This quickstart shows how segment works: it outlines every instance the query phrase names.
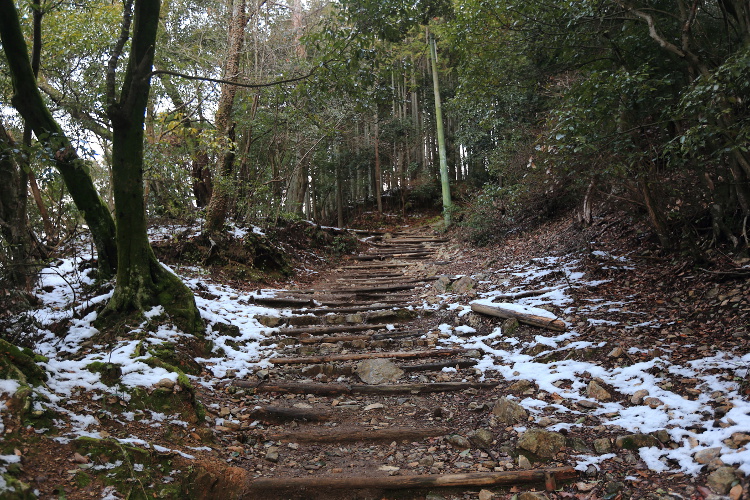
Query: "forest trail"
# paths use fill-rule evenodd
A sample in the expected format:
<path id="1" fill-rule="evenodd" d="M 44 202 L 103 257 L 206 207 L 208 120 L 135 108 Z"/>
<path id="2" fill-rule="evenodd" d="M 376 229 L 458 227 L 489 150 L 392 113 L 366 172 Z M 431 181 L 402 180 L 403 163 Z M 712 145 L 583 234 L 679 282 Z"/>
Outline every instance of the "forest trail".
<path id="1" fill-rule="evenodd" d="M 431 308 L 423 308 L 425 289 L 449 271 L 451 262 L 440 260 L 440 247 L 449 240 L 434 236 L 427 226 L 371 236 L 371 249 L 347 260 L 306 289 L 286 290 L 264 304 L 292 310 L 290 315 L 269 319 L 279 330 L 266 342 L 276 344 L 276 355 L 269 360 L 273 366 L 250 378 L 231 382 L 236 394 L 255 407 L 246 415 L 261 422 L 251 439 L 263 443 L 264 459 L 252 463 L 251 498 L 421 498 L 430 492 L 461 495 L 500 485 L 552 491 L 559 481 L 577 477 L 578 471 L 554 462 L 539 468 L 519 468 L 494 437 L 490 399 L 497 399 L 498 380 L 485 378 L 474 368 L 480 355 L 476 350 L 438 347 L 438 332 L 429 329 Z"/>

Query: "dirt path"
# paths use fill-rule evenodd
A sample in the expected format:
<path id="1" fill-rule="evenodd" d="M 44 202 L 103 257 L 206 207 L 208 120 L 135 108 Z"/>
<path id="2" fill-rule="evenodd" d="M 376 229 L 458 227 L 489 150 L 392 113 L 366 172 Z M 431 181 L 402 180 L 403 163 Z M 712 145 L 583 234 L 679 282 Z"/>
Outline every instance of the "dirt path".
<path id="1" fill-rule="evenodd" d="M 234 401 L 253 408 L 245 417 L 259 421 L 252 433 L 234 437 L 258 444 L 256 460 L 241 461 L 239 466 L 253 469 L 250 491 L 259 498 L 423 498 L 427 494 L 440 492 L 445 498 L 462 498 L 464 493 L 488 493 L 501 486 L 555 490 L 556 482 L 578 475 L 572 468 L 552 461 L 536 469 L 520 469 L 496 434 L 491 400 L 498 398 L 498 380 L 481 379 L 481 372 L 473 368 L 479 353 L 473 350 L 440 348 L 430 316 L 435 308 L 423 308 L 423 292 L 448 266 L 436 259 L 438 249 L 447 241 L 433 235 L 424 227 L 378 237 L 369 251 L 353 257 L 305 290 L 293 290 L 267 301 L 267 305 L 293 308 L 288 315 L 282 315 L 277 334 L 267 341 L 277 346 L 270 369 L 257 371 L 254 378 L 232 381 Z"/>

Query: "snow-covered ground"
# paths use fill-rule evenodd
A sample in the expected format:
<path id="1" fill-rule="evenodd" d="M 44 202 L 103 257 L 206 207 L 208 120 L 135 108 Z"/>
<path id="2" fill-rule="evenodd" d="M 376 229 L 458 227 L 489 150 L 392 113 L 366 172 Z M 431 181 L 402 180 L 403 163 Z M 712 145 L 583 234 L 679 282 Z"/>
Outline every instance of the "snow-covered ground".
<path id="1" fill-rule="evenodd" d="M 676 446 L 663 448 L 649 447 L 638 450 L 642 459 L 654 471 L 679 471 L 696 475 L 703 466 L 695 461 L 694 453 L 707 448 L 720 447 L 719 457 L 727 464 L 738 464 L 743 473 L 750 474 L 750 450 L 730 448 L 724 442 L 736 432 L 750 432 L 750 404 L 740 396 L 738 384 L 719 373 L 746 374 L 750 354 L 719 352 L 709 357 L 678 363 L 665 350 L 661 356 L 632 364 L 607 368 L 592 362 L 555 357 L 558 361 L 541 362 L 538 358 L 555 351 L 567 352 L 588 347 L 605 347 L 583 338 L 577 326 L 569 321 L 567 332 L 555 334 L 539 334 L 526 343 L 505 335 L 500 327 L 481 337 L 469 325 L 440 325 L 442 346 L 475 349 L 482 353 L 478 367 L 487 377 L 499 374 L 507 380 L 533 380 L 542 391 L 559 396 L 554 404 L 530 397 L 517 401 L 538 420 L 551 414 L 582 414 L 573 403 L 592 399 L 586 393 L 587 381 L 597 377 L 627 397 L 623 400 L 602 401 L 587 413 L 598 418 L 599 424 L 624 432 L 645 433 L 666 429 Z M 158 345 L 165 341 L 179 342 L 184 333 L 160 323 L 160 307 L 148 312 L 142 324 L 134 326 L 131 333 L 107 345 L 90 342 L 97 332 L 93 324 L 96 312 L 77 319 L 72 314 L 108 300 L 111 293 L 87 296 L 88 276 L 78 271 L 81 261 L 91 257 L 83 252 L 74 257 L 59 260 L 43 271 L 36 292 L 43 305 L 32 313 L 37 321 L 46 326 L 67 318 L 72 320 L 66 335 L 59 336 L 46 329 L 39 332 L 35 350 L 50 359 L 42 366 L 51 375 L 46 387 L 37 389 L 49 401 L 45 404 L 69 420 L 66 432 L 56 439 L 67 440 L 80 436 L 99 436 L 98 421 L 89 414 L 77 413 L 71 409 L 81 390 L 104 394 L 112 390 L 101 382 L 100 375 L 85 368 L 95 361 L 122 365 L 122 384 L 131 387 L 150 387 L 164 379 L 176 380 L 177 374 L 145 363 L 146 355 L 137 355 L 137 344 Z M 253 298 L 275 296 L 275 289 L 257 290 L 251 293 L 208 281 L 198 268 L 181 267 L 175 270 L 196 293 L 197 306 L 209 326 L 206 337 L 214 343 L 213 355 L 197 360 L 207 368 L 208 377 L 191 377 L 194 384 L 212 385 L 227 374 L 242 377 L 265 365 L 275 346 L 260 343 L 275 330 L 262 325 L 256 317 L 290 313 L 253 304 Z M 574 257 L 548 257 L 509 269 L 483 271 L 508 276 L 501 286 L 479 295 L 478 301 L 490 301 L 500 296 L 520 295 L 529 290 L 544 290 L 542 294 L 512 300 L 518 309 L 549 317 L 572 318 L 585 318 L 589 323 L 632 328 L 608 315 L 625 309 L 627 302 L 599 299 L 575 302 L 571 295 L 578 287 L 592 287 L 603 282 L 589 280 Z M 666 381 L 669 376 L 698 379 L 699 393 L 690 400 L 670 390 Z M 470 311 L 470 304 L 448 293 L 442 297 L 463 319 Z M 708 403 L 720 397 L 730 408 L 716 426 Z M 14 381 L 0 380 L 0 418 L 5 408 L 4 400 L 18 389 Z M 642 389 L 660 402 L 632 404 L 629 397 Z M 580 456 L 577 464 L 581 468 L 613 458 L 614 454 L 595 457 Z M 581 418 L 549 426 L 550 430 L 581 428 L 587 424 Z M 625 256 L 606 256 L 620 266 L 634 266 Z M 522 353 L 537 344 L 545 348 L 536 356 Z M 157 423 L 174 417 L 152 413 L 149 420 Z M 230 334 L 218 324 L 228 323 L 240 329 Z M 638 327 L 655 323 L 659 318 L 643 318 Z M 13 457 L 0 456 L 0 464 L 14 461 Z M 128 443 L 149 446 L 145 441 L 130 439 Z M 169 231 L 155 231 L 153 237 L 164 237 Z"/>

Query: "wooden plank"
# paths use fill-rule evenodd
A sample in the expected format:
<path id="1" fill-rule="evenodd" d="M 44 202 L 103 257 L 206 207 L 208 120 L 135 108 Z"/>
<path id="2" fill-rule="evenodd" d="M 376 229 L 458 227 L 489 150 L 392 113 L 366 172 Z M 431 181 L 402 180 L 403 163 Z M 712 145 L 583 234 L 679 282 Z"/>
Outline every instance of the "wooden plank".
<path id="1" fill-rule="evenodd" d="M 350 335 L 348 336 L 335 336 L 315 337 L 299 338 L 299 343 L 309 345 L 324 343 L 328 343 L 345 342 L 359 340 L 364 340 L 366 341 L 371 340 L 372 337 L 368 335 Z"/>
<path id="2" fill-rule="evenodd" d="M 377 330 L 384 329 L 389 325 L 383 324 L 374 324 L 370 325 L 343 325 L 327 327 L 313 327 L 291 328 L 280 328 L 277 334 L 291 336 L 298 336 L 303 334 L 318 335 L 323 335 L 332 333 L 353 332 L 358 331 Z"/>
<path id="3" fill-rule="evenodd" d="M 390 352 L 357 353 L 303 357 L 277 358 L 270 358 L 268 361 L 273 364 L 311 364 L 331 362 L 381 358 L 392 358 L 396 359 L 423 358 L 456 355 L 465 353 L 467 349 L 437 349 L 437 350 Z"/>
<path id="4" fill-rule="evenodd" d="M 330 396 L 359 394 L 378 395 L 386 396 L 401 394 L 414 394 L 444 392 L 455 392 L 469 389 L 488 390 L 495 387 L 500 383 L 492 382 L 481 383 L 461 382 L 427 383 L 406 384 L 358 385 L 351 385 L 339 383 L 289 382 L 233 380 L 230 385 L 253 390 L 253 392 L 258 393 L 307 394 Z"/>
<path id="5" fill-rule="evenodd" d="M 391 427 L 379 429 L 345 426 L 329 428 L 312 428 L 308 427 L 299 431 L 286 431 L 262 434 L 264 441 L 274 441 L 304 443 L 340 443 L 384 441 L 390 442 L 406 440 L 410 441 L 419 440 L 430 437 L 442 436 L 448 433 L 448 429 L 440 427 L 429 428 L 397 427 Z"/>
<path id="6" fill-rule="evenodd" d="M 535 326 L 557 331 L 565 331 L 566 327 L 564 322 L 556 318 L 551 318 L 520 312 L 513 309 L 502 307 L 502 305 L 492 305 L 476 303 L 472 303 L 471 306 L 472 311 L 502 318 L 514 318 L 521 322 Z"/>
<path id="7" fill-rule="evenodd" d="M 389 310 L 393 309 L 392 305 L 384 304 L 375 304 L 364 306 L 338 307 L 325 307 L 313 309 L 298 309 L 292 310 L 292 314 L 315 314 L 344 313 L 350 313 L 374 311 L 385 310 Z"/>
<path id="8" fill-rule="evenodd" d="M 300 491 L 306 489 L 351 489 L 382 489 L 391 490 L 421 488 L 460 487 L 474 487 L 498 485 L 513 485 L 533 483 L 545 483 L 548 477 L 554 477 L 558 482 L 577 478 L 580 474 L 572 467 L 555 467 L 551 468 L 495 472 L 481 472 L 458 474 L 427 474 L 423 475 L 373 476 L 338 477 L 322 476 L 263 478 L 252 479 L 248 483 L 248 489 L 252 491 L 291 490 Z"/>
<path id="9" fill-rule="evenodd" d="M 252 419 L 260 420 L 267 423 L 280 423 L 294 421 L 301 421 L 318 422 L 331 420 L 332 416 L 331 412 L 326 412 L 318 410 L 272 406 L 255 407 L 249 414 Z"/>
<path id="10" fill-rule="evenodd" d="M 457 368 L 461 369 L 475 366 L 478 362 L 475 360 L 448 360 L 448 361 L 415 365 L 403 365 L 399 368 L 406 372 L 423 371 L 438 371 L 444 368 Z"/>
<path id="11" fill-rule="evenodd" d="M 444 382 L 440 383 L 410 384 L 378 385 L 351 385 L 351 394 L 387 395 L 432 393 L 439 392 L 455 392 L 470 389 L 486 390 L 496 388 L 499 382 L 472 383 L 468 382 Z"/>
<path id="12" fill-rule="evenodd" d="M 285 307 L 294 306 L 298 307 L 305 306 L 315 306 L 313 299 L 302 299 L 279 297 L 258 297 L 252 299 L 250 302 L 275 307 Z"/>

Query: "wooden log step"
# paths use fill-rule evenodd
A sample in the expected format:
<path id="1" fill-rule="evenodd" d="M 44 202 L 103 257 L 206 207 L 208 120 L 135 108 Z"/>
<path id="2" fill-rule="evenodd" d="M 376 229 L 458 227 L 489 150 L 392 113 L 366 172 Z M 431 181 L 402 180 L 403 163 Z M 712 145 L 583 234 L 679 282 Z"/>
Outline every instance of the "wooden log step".
<path id="1" fill-rule="evenodd" d="M 480 302 L 471 302 L 471 307 L 472 311 L 503 318 L 515 318 L 520 322 L 557 331 L 565 331 L 566 327 L 562 320 L 541 315 L 526 312 L 516 307 L 512 304 L 491 304 L 484 301 Z"/>
<path id="2" fill-rule="evenodd" d="M 318 299 L 318 302 L 325 307 L 342 307 L 346 306 L 351 307 L 357 307 L 357 304 L 368 305 L 374 303 L 370 300 L 365 300 L 358 297 L 352 297 L 352 300 L 345 301 L 338 297 L 335 299 L 328 300 L 322 299 Z M 386 297 L 397 297 L 392 299 L 388 298 L 382 299 L 377 301 L 377 304 L 384 304 L 390 306 L 400 306 L 404 307 L 410 305 L 421 304 L 413 301 L 413 297 L 393 294 L 390 294 Z"/>
<path id="3" fill-rule="evenodd" d="M 580 474 L 572 467 L 555 467 L 551 468 L 495 472 L 480 472 L 457 474 L 444 474 L 383 476 L 325 477 L 320 475 L 303 477 L 258 478 L 250 480 L 247 485 L 250 491 L 292 490 L 297 491 L 319 489 L 349 490 L 368 489 L 402 490 L 428 488 L 459 487 L 474 487 L 498 485 L 543 484 L 548 491 L 554 491 L 556 482 L 576 479 Z"/>
<path id="4" fill-rule="evenodd" d="M 278 333 L 282 335 L 293 336 L 299 336 L 303 334 L 318 335 L 323 335 L 333 333 L 350 332 L 385 329 L 388 326 L 385 324 L 374 324 L 370 325 L 343 325 L 327 327 L 313 327 L 291 328 L 279 328 Z"/>
<path id="5" fill-rule="evenodd" d="M 275 307 L 285 307 L 294 306 L 298 307 L 305 306 L 315 306 L 315 302 L 311 299 L 300 299 L 288 297 L 255 297 L 250 301 L 253 303 Z"/>
<path id="6" fill-rule="evenodd" d="M 255 407 L 249 414 L 252 419 L 260 420 L 266 423 L 281 423 L 293 421 L 298 421 L 319 422 L 332 420 L 332 413 L 318 410 L 272 406 Z"/>
<path id="7" fill-rule="evenodd" d="M 374 334 L 370 336 L 370 340 L 397 340 L 418 337 L 424 336 L 424 332 L 410 332 L 408 333 L 402 333 L 398 334 L 394 333 L 390 333 Z"/>
<path id="8" fill-rule="evenodd" d="M 349 341 L 362 340 L 368 341 L 372 339 L 372 337 L 368 335 L 351 335 L 347 336 L 343 336 L 307 337 L 301 337 L 298 339 L 300 344 L 309 345 L 324 343 L 349 342 Z"/>
<path id="9" fill-rule="evenodd" d="M 231 385 L 248 389 L 252 389 L 254 393 L 309 394 L 327 396 L 350 395 L 376 395 L 387 396 L 403 394 L 415 394 L 445 392 L 456 392 L 470 389 L 485 390 L 491 389 L 497 386 L 500 382 L 452 382 L 430 383 L 396 384 L 368 385 L 352 385 L 339 383 L 287 382 L 260 382 L 244 380 L 232 380 Z"/>
<path id="10" fill-rule="evenodd" d="M 247 389 L 252 389 L 254 393 L 308 394 L 326 396 L 346 395 L 351 394 L 351 389 L 349 385 L 338 383 L 317 383 L 259 382 L 244 380 L 232 380 L 231 386 L 241 387 Z"/>
<path id="11" fill-rule="evenodd" d="M 412 441 L 448 434 L 448 429 L 440 427 L 429 428 L 393 427 L 378 429 L 368 429 L 359 427 L 341 426 L 330 428 L 313 428 L 307 427 L 300 431 L 286 431 L 263 434 L 263 441 L 274 441 L 304 443 L 347 443 L 364 441 L 371 442 L 387 441 L 388 442 L 405 440 Z"/>
<path id="12" fill-rule="evenodd" d="M 394 252 L 375 252 L 372 254 L 364 254 L 368 256 L 373 255 L 384 257 L 403 257 L 422 256 L 426 256 L 435 253 L 431 251 L 396 251 Z"/>
<path id="13" fill-rule="evenodd" d="M 415 394 L 443 392 L 456 392 L 470 389 L 485 390 L 492 389 L 499 385 L 499 382 L 441 382 L 439 383 L 409 384 L 379 385 L 361 385 L 351 386 L 352 394 L 382 395 Z"/>
<path id="14" fill-rule="evenodd" d="M 411 359 L 437 357 L 464 354 L 466 349 L 439 349 L 418 351 L 356 353 L 302 357 L 280 358 L 270 358 L 268 361 L 273 364 L 311 364 L 331 362 L 381 358 Z"/>
<path id="15" fill-rule="evenodd" d="M 381 264 L 377 264 L 365 265 L 352 265 L 342 266 L 339 270 L 355 269 L 358 270 L 383 269 L 401 268 L 409 266 L 407 264 L 397 263 L 385 263 Z"/>
<path id="16" fill-rule="evenodd" d="M 375 304 L 364 306 L 338 307 L 325 307 L 313 309 L 296 309 L 292 310 L 292 314 L 309 314 L 311 313 L 316 315 L 320 314 L 323 315 L 331 313 L 335 314 L 342 313 L 351 313 L 384 310 L 389 310 L 393 309 L 392 305 L 383 303 L 381 304 Z"/>
<path id="17" fill-rule="evenodd" d="M 395 291 L 410 290 L 416 288 L 418 284 L 405 284 L 403 285 L 388 285 L 368 287 L 355 287 L 347 288 L 343 287 L 339 288 L 318 290 L 314 291 L 317 293 L 341 294 L 344 293 L 348 294 L 355 293 L 359 294 L 362 293 L 387 292 Z"/>
<path id="18" fill-rule="evenodd" d="M 472 367 L 479 363 L 475 360 L 448 360 L 448 361 L 415 365 L 403 365 L 399 368 L 406 372 L 425 371 L 438 371 L 444 368 L 456 368 L 460 369 Z"/>

